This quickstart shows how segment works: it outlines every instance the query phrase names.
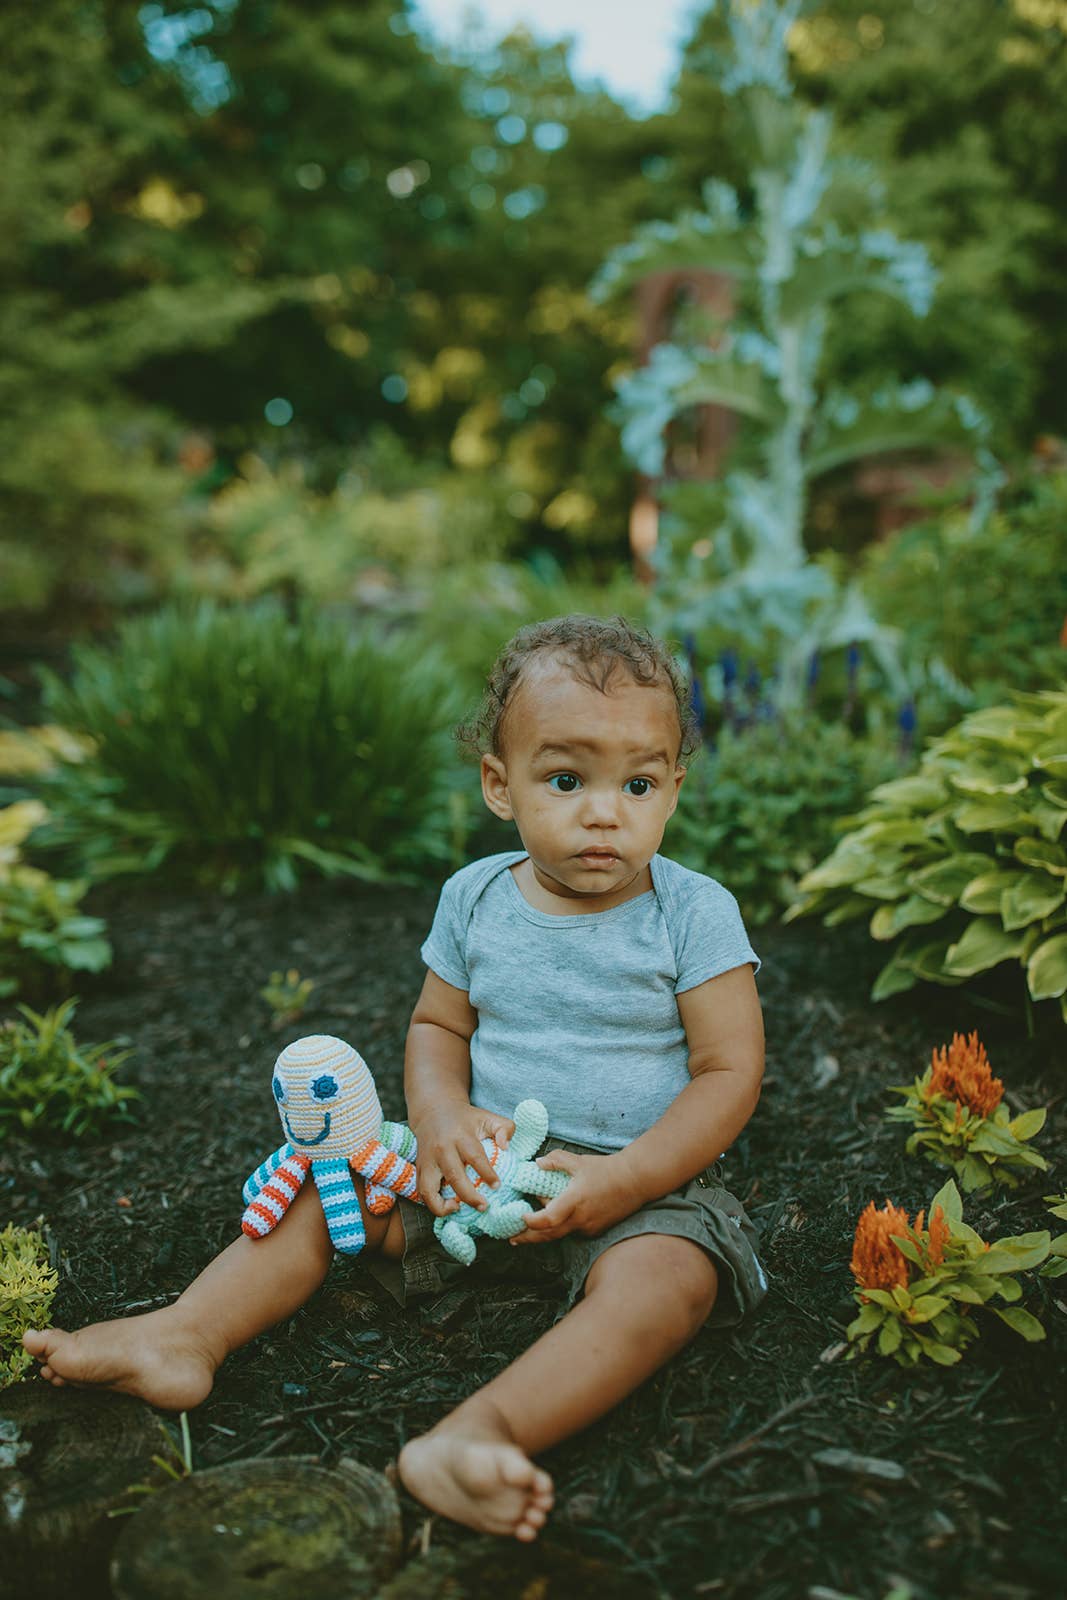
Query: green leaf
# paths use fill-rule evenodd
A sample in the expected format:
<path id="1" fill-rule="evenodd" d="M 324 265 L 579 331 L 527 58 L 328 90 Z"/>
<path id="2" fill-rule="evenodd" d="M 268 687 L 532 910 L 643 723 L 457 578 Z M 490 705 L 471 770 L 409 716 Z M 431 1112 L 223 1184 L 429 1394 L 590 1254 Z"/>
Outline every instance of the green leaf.
<path id="1" fill-rule="evenodd" d="M 1067 994 L 1067 934 L 1060 934 L 1036 946 L 1026 965 L 1028 989 L 1032 998 L 1038 1000 L 1055 997 Z"/>
<path id="2" fill-rule="evenodd" d="M 1010 1129 L 1015 1138 L 1020 1141 L 1030 1139 L 1044 1126 L 1047 1116 L 1046 1108 L 1036 1108 L 1018 1115 L 1009 1124 Z"/>
<path id="3" fill-rule="evenodd" d="M 962 1353 L 942 1343 L 935 1341 L 928 1341 L 923 1344 L 923 1352 L 937 1364 L 944 1366 L 951 1366 L 956 1364 L 962 1359 Z"/>
<path id="4" fill-rule="evenodd" d="M 1024 825 L 1028 814 L 1025 803 L 1006 797 L 968 802 L 957 809 L 953 815 L 956 826 L 966 834 L 982 832 L 1017 831 Z"/>
<path id="5" fill-rule="evenodd" d="M 1023 951 L 1023 939 L 1019 934 L 1006 932 L 996 918 L 980 917 L 971 922 L 960 939 L 948 949 L 945 960 L 945 970 L 955 976 L 968 977 L 997 965 L 1004 960 L 1020 957 Z"/>
<path id="6" fill-rule="evenodd" d="M 934 1196 L 930 1203 L 929 1215 L 932 1216 L 936 1208 L 940 1206 L 947 1220 L 958 1222 L 962 1221 L 962 1199 L 954 1181 L 950 1178 Z"/>
<path id="7" fill-rule="evenodd" d="M 1036 1317 L 1021 1308 L 1002 1309 L 997 1307 L 988 1308 L 1004 1323 L 1018 1333 L 1028 1342 L 1038 1342 L 1044 1340 L 1046 1336 L 1044 1328 Z"/>
<path id="8" fill-rule="evenodd" d="M 1004 894 L 1000 909 L 1005 930 L 1018 929 L 1049 915 L 1067 900 L 1067 882 L 1061 882 L 1055 878 L 1040 878 L 1030 873 L 1023 882 L 1007 890 Z"/>
<path id="9" fill-rule="evenodd" d="M 958 904 L 960 896 L 976 876 L 995 869 L 995 860 L 983 854 L 966 852 L 952 855 L 908 875 L 907 884 L 920 895 L 943 906 L 952 906 Z"/>
<path id="10" fill-rule="evenodd" d="M 1031 874 L 1019 871 L 998 870 L 981 874 L 966 885 L 959 898 L 959 908 L 971 913 L 981 914 L 1000 913 L 1003 894 L 1021 884 L 1034 881 Z"/>
<path id="11" fill-rule="evenodd" d="M 895 1318 L 890 1318 L 884 1322 L 878 1337 L 877 1346 L 879 1353 L 883 1355 L 890 1355 L 899 1348 L 903 1337 L 901 1325 Z"/>
<path id="12" fill-rule="evenodd" d="M 871 989 L 871 1000 L 877 1003 L 897 993 L 904 992 L 914 987 L 918 978 L 906 959 L 906 951 L 899 948 L 878 975 Z"/>
<path id="13" fill-rule="evenodd" d="M 1038 838 L 1026 837 L 1016 841 L 1014 848 L 1015 855 L 1026 864 L 1040 868 L 1050 874 L 1060 877 L 1067 876 L 1067 849 L 1059 845 Z"/>
<path id="14" fill-rule="evenodd" d="M 911 895 L 892 905 L 881 905 L 873 913 L 869 927 L 870 934 L 877 940 L 888 940 L 910 926 L 930 924 L 945 915 L 946 907 L 919 895 Z"/>

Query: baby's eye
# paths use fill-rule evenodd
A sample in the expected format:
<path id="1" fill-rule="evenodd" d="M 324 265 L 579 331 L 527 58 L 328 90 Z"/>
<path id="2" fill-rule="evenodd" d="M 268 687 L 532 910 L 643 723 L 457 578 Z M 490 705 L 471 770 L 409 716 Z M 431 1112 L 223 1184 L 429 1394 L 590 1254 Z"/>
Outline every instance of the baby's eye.
<path id="1" fill-rule="evenodd" d="M 547 781 L 553 792 L 567 794 L 576 792 L 581 786 L 581 781 L 574 773 L 559 773 L 550 777 Z"/>
<path id="2" fill-rule="evenodd" d="M 281 1079 L 276 1075 L 272 1081 L 272 1089 L 275 1099 L 280 1103 L 284 1101 L 285 1097 L 285 1091 Z"/>
<path id="3" fill-rule="evenodd" d="M 650 793 L 653 786 L 650 779 L 643 777 L 637 777 L 624 784 L 624 790 L 636 797 L 643 797 Z"/>
<path id="4" fill-rule="evenodd" d="M 339 1091 L 339 1086 L 335 1078 L 327 1074 L 321 1076 L 311 1083 L 311 1092 L 316 1100 L 323 1101 L 334 1098 Z"/>

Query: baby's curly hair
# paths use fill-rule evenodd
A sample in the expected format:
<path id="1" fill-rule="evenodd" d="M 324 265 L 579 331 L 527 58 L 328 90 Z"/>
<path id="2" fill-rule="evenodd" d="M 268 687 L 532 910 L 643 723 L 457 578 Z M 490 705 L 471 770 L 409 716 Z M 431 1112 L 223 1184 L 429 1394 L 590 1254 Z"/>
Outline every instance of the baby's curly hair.
<path id="1" fill-rule="evenodd" d="M 581 614 L 570 614 L 523 626 L 501 651 L 492 667 L 478 711 L 455 729 L 457 739 L 474 754 L 502 755 L 502 732 L 508 704 L 529 660 L 538 656 L 558 657 L 574 674 L 577 680 L 606 694 L 615 673 L 624 669 L 636 684 L 669 687 L 675 697 L 680 731 L 680 760 L 692 755 L 700 741 L 687 680 L 664 642 L 618 615 L 608 620 Z"/>

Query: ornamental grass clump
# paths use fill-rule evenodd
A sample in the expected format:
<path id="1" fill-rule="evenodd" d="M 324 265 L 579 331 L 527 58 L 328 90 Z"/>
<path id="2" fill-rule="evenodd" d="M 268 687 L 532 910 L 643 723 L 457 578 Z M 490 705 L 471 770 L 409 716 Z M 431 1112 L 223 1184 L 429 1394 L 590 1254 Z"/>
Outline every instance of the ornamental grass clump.
<path id="1" fill-rule="evenodd" d="M 10 1224 L 0 1232 L 0 1390 L 17 1381 L 32 1364 L 32 1358 L 22 1345 L 22 1335 L 29 1327 L 47 1327 L 58 1280 L 57 1274 L 49 1265 L 44 1239 L 39 1232 Z"/>
<path id="2" fill-rule="evenodd" d="M 1045 1125 L 1046 1111 L 1041 1107 L 1012 1118 L 1002 1102 L 1004 1083 L 993 1076 L 987 1054 L 975 1031 L 966 1036 L 955 1033 L 949 1046 L 933 1050 L 931 1062 L 922 1077 L 907 1086 L 893 1086 L 889 1092 L 904 1095 L 905 1104 L 888 1109 L 887 1120 L 910 1123 L 916 1131 L 907 1139 L 906 1150 L 910 1155 L 921 1149 L 930 1160 L 952 1168 L 966 1193 L 999 1184 L 1017 1188 L 1020 1174 L 1032 1169 L 1047 1170 L 1048 1162 L 1025 1144 Z"/>
<path id="3" fill-rule="evenodd" d="M 128 1104 L 139 1097 L 137 1089 L 116 1083 L 114 1074 L 132 1052 L 116 1050 L 113 1043 L 81 1046 L 67 1026 L 74 1014 L 77 1001 L 72 998 L 40 1015 L 23 1004 L 18 1007 L 24 1021 L 10 1020 L 0 1026 L 0 1141 L 9 1131 L 60 1132 L 77 1138 L 112 1120 L 131 1121 Z"/>
<path id="4" fill-rule="evenodd" d="M 79 905 L 88 887 L 87 882 L 57 879 L 23 861 L 21 848 L 32 833 L 46 823 L 49 814 L 39 801 L 25 800 L 0 808 L 0 997 L 29 992 L 58 976 L 55 969 L 99 971 L 110 963 L 112 955 L 104 920 L 81 913 Z"/>
<path id="5" fill-rule="evenodd" d="M 928 1225 L 924 1225 L 925 1211 L 920 1211 L 911 1225 L 906 1212 L 888 1201 L 880 1211 L 870 1202 L 858 1221 L 850 1266 L 857 1285 L 853 1295 L 861 1309 L 847 1331 L 852 1357 L 872 1349 L 906 1367 L 913 1367 L 924 1357 L 944 1367 L 958 1363 L 967 1344 L 980 1335 L 972 1310 L 996 1297 L 1008 1303 L 1007 1309 L 989 1305 L 989 1310 L 1030 1343 L 1046 1337 L 1038 1319 L 1015 1304 L 1022 1292 L 1014 1274 L 1039 1265 L 1048 1255 L 1051 1240 L 1047 1230 L 986 1243 L 962 1219 L 962 1202 L 954 1181 L 949 1180 L 932 1200 Z"/>
<path id="6" fill-rule="evenodd" d="M 167 867 L 230 890 L 248 884 L 290 890 L 303 872 L 341 873 L 372 881 L 407 879 L 438 869 L 452 858 L 448 789 L 454 770 L 449 726 L 457 713 L 448 676 L 429 653 L 309 609 L 290 620 L 279 606 L 266 602 L 241 608 L 174 605 L 122 625 L 114 647 L 78 646 L 69 684 L 43 673 L 49 707 L 65 726 L 93 741 L 94 755 L 78 764 L 65 761 L 39 785 L 53 815 L 41 843 L 62 852 L 95 880 Z"/>

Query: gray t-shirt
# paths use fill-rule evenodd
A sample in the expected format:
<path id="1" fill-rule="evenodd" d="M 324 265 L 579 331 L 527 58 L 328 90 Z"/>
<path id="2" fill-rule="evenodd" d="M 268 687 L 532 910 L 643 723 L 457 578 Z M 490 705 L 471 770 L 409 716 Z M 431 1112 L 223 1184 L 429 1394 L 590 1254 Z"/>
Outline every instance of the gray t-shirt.
<path id="1" fill-rule="evenodd" d="M 468 992 L 479 1022 L 471 1040 L 471 1103 L 509 1117 L 520 1100 L 533 1097 L 546 1104 L 552 1136 L 606 1151 L 622 1148 L 654 1124 L 688 1083 L 688 1047 L 675 996 L 744 963 L 759 969 L 734 898 L 719 882 L 657 855 L 650 862 L 654 889 L 603 912 L 557 916 L 537 910 L 523 896 L 509 868 L 524 859 L 524 852 L 507 852 L 471 863 L 446 881 L 421 958 L 443 981 Z"/>

